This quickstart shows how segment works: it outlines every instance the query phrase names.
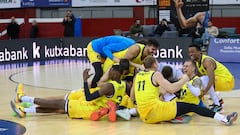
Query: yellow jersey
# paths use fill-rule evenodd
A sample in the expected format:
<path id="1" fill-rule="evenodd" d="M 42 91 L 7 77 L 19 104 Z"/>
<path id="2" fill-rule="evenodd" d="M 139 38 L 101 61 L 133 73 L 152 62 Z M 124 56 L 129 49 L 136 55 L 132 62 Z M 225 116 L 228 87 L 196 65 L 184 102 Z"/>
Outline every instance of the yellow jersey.
<path id="1" fill-rule="evenodd" d="M 142 56 L 145 46 L 144 44 L 138 44 L 140 43 L 136 44 L 140 47 L 140 50 L 137 56 L 130 61 L 134 62 L 132 63 L 143 64 L 143 60 Z M 103 66 L 103 71 L 106 72 L 114 63 L 111 59 L 107 58 L 104 63 Z M 123 58 L 127 52 L 129 50 L 127 49 L 124 50 L 119 52 L 117 52 L 113 54 L 115 58 L 116 57 L 119 58 Z M 134 71 L 135 67 L 131 66 L 129 68 L 129 72 L 131 72 L 127 75 L 124 76 L 132 76 L 134 75 Z"/>
<path id="2" fill-rule="evenodd" d="M 188 88 L 186 84 L 185 83 L 182 87 L 182 90 L 180 92 L 180 96 L 177 100 L 178 102 L 182 102 L 194 104 L 198 105 L 200 102 L 200 101 L 199 97 L 194 96 L 191 92 L 189 88 Z M 192 82 L 193 83 L 195 79 L 199 79 L 199 78 L 198 76 L 194 76 L 196 77 L 192 77 L 194 78 L 189 81 L 189 82 L 192 86 Z"/>
<path id="3" fill-rule="evenodd" d="M 78 118 L 89 119 L 92 113 L 93 112 L 101 108 L 109 107 L 107 106 L 107 102 L 110 100 L 118 104 L 122 101 L 122 99 L 125 95 L 126 88 L 126 84 L 123 80 L 119 83 L 115 81 L 109 81 L 109 83 L 113 84 L 114 92 L 115 93 L 111 96 L 107 97 L 108 96 L 103 96 L 91 101 L 86 101 L 84 93 L 82 90 L 76 91 L 70 94 L 68 98 L 67 103 L 68 108 L 67 112 L 70 118 Z M 91 93 L 100 89 L 99 87 L 98 87 L 94 89 L 90 89 Z"/>
<path id="4" fill-rule="evenodd" d="M 161 101 L 159 98 L 159 91 L 160 87 L 159 86 L 155 86 L 152 81 L 152 77 L 155 72 L 153 71 L 140 71 L 140 72 L 136 74 L 134 81 L 134 90 L 136 99 L 137 107 L 140 117 L 144 122 L 149 123 L 155 123 L 163 121 L 165 121 L 173 119 L 176 115 L 176 100 L 175 100 L 168 102 Z"/>
<path id="5" fill-rule="evenodd" d="M 233 77 L 233 75 L 231 73 L 224 65 L 217 61 L 213 58 L 209 56 L 205 55 L 202 55 L 202 57 L 200 63 L 198 62 L 196 62 L 196 65 L 198 70 L 201 75 L 207 75 L 207 72 L 204 66 L 203 67 L 203 63 L 206 58 L 210 58 L 211 59 L 216 63 L 216 67 L 214 71 L 216 77 L 217 76 L 222 77 L 228 80 L 229 81 L 231 81 Z"/>
<path id="6" fill-rule="evenodd" d="M 114 94 L 111 96 L 106 96 L 100 97 L 97 99 L 96 99 L 95 103 L 100 106 L 103 106 L 110 100 L 117 104 L 120 104 L 123 98 L 126 94 L 126 90 L 127 86 L 126 87 L 126 82 L 122 81 L 120 83 L 115 81 L 109 80 L 111 81 L 107 81 L 112 84 L 114 89 Z M 103 103 L 104 105 L 102 105 Z"/>

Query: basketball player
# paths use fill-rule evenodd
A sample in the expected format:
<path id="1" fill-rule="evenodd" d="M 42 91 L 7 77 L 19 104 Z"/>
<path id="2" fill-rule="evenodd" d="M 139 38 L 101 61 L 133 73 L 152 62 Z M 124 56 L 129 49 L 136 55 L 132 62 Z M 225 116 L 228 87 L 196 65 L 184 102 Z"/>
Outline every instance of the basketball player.
<path id="1" fill-rule="evenodd" d="M 194 112 L 202 116 L 212 118 L 220 121 L 224 123 L 225 125 L 230 126 L 237 119 L 238 113 L 234 112 L 226 116 L 220 114 L 212 111 L 206 108 L 201 107 L 194 104 L 185 103 L 181 102 L 177 102 L 174 100 L 167 102 L 161 101 L 159 98 L 159 89 L 160 87 L 170 93 L 174 93 L 180 89 L 188 80 L 189 82 L 189 77 L 184 74 L 181 79 L 177 82 L 171 83 L 164 79 L 161 73 L 157 71 L 158 67 L 158 62 L 153 56 L 149 56 L 145 58 L 143 63 L 146 70 L 138 72 L 134 79 L 131 96 L 132 101 L 136 101 L 139 114 L 142 121 L 146 123 L 158 123 L 164 121 L 168 121 L 176 117 L 176 116 L 180 116 L 189 112 Z"/>
<path id="2" fill-rule="evenodd" d="M 195 74 L 195 69 L 196 71 L 195 64 L 190 60 L 186 60 L 183 65 L 183 73 L 187 75 L 190 79 L 190 81 L 184 84 L 178 92 L 173 94 L 167 93 L 164 96 L 163 94 L 164 101 L 169 101 L 173 100 L 176 96 L 176 94 L 178 98 L 177 99 L 178 101 L 183 102 L 199 105 L 200 101 L 199 97 L 198 96 L 200 95 L 200 91 L 202 88 L 202 82 L 200 78 Z M 173 73 L 171 70 L 172 68 L 168 66 L 164 66 L 162 72 L 161 72 L 164 78 L 168 80 L 170 82 L 176 82 L 182 77 L 180 76 L 178 77 L 176 81 L 172 81 L 173 79 L 173 77 L 168 77 L 173 75 L 171 74 Z M 181 75 L 183 75 L 182 73 Z"/>
<path id="3" fill-rule="evenodd" d="M 196 70 L 195 64 L 190 60 L 186 60 L 183 65 L 183 72 L 188 75 L 188 76 L 190 79 L 190 81 L 183 85 L 180 91 L 180 94 L 178 100 L 180 102 L 184 102 L 199 105 L 200 101 L 199 97 L 198 96 L 200 95 L 202 87 L 202 83 L 201 79 L 197 76 L 195 72 Z"/>
<path id="4" fill-rule="evenodd" d="M 53 113 L 60 112 L 64 111 L 71 118 L 78 118 L 96 120 L 100 119 L 104 115 L 108 114 L 109 118 L 109 121 L 113 122 L 116 121 L 116 103 L 120 103 L 122 98 L 125 94 L 127 87 L 126 83 L 120 80 L 120 78 L 122 71 L 119 65 L 113 65 L 109 73 L 109 78 L 112 80 L 99 87 L 89 90 L 87 80 L 92 74 L 88 74 L 90 69 L 85 69 L 83 73 L 84 87 L 84 91 L 71 92 L 68 96 L 67 100 L 61 99 L 56 100 L 54 99 L 45 99 L 30 97 L 25 95 L 22 89 L 22 85 L 19 85 L 16 90 L 16 95 L 14 101 L 11 101 L 11 105 L 12 109 L 16 112 L 18 117 L 22 118 L 25 117 L 26 113 Z M 23 108 L 19 103 L 22 102 L 28 102 L 33 103 L 37 105 L 30 108 Z M 92 113 L 100 109 L 101 107 L 101 114 Z"/>
<path id="5" fill-rule="evenodd" d="M 183 74 L 182 70 L 173 65 L 164 63 L 159 63 L 158 66 L 158 71 L 162 73 L 163 74 L 164 74 L 165 79 L 166 79 L 170 82 L 174 82 L 178 81 Z"/>
<path id="6" fill-rule="evenodd" d="M 207 28 L 209 20 L 209 15 L 208 11 L 203 12 L 199 12 L 194 15 L 194 16 L 187 19 L 184 16 L 182 12 L 182 9 L 181 9 L 183 5 L 184 4 L 182 0 L 174 0 L 175 5 L 176 9 L 179 22 L 182 29 L 184 29 L 196 26 L 198 21 L 204 28 Z"/>
<path id="7" fill-rule="evenodd" d="M 102 65 L 103 61 L 107 58 L 108 58 L 118 63 L 120 60 L 119 58 L 115 57 L 114 57 L 112 53 L 121 51 L 127 48 L 135 43 L 136 42 L 132 39 L 126 37 L 120 36 L 114 35 L 116 36 L 106 36 L 101 38 L 95 39 L 92 41 L 87 45 L 88 55 L 90 62 L 94 68 L 95 72 L 95 74 L 92 81 L 91 88 L 97 87 L 97 83 L 103 74 Z"/>
<path id="8" fill-rule="evenodd" d="M 130 72 L 125 78 L 132 81 L 133 75 L 134 77 L 135 68 L 141 69 L 143 70 L 144 68 L 142 64 L 145 57 L 149 55 L 154 55 L 156 54 L 159 47 L 159 44 L 157 40 L 153 39 L 145 39 L 137 41 L 137 43 L 124 50 L 120 52 L 114 53 L 115 56 L 119 58 L 125 58 L 129 60 L 130 62 L 130 67 L 129 72 Z M 114 63 L 115 62 L 108 58 L 107 58 L 103 65 L 103 71 L 106 72 Z"/>
<path id="9" fill-rule="evenodd" d="M 205 81 L 207 82 L 207 86 L 203 91 L 203 93 L 199 96 L 201 97 L 208 93 L 210 88 L 213 86 L 214 86 L 215 90 L 218 91 L 229 91 L 233 89 L 234 85 L 234 78 L 230 71 L 222 64 L 211 57 L 206 55 L 202 54 L 200 50 L 200 47 L 196 45 L 190 45 L 188 49 L 188 54 L 193 61 L 195 61 L 198 71 L 199 75 L 203 76 L 207 76 L 206 77 Z M 219 99 L 215 92 L 214 93 L 210 93 L 212 94 L 211 98 L 212 98 L 214 104 L 210 107 L 215 110 L 217 109 L 221 111 L 222 107 L 221 103 L 223 103 L 223 100 Z"/>

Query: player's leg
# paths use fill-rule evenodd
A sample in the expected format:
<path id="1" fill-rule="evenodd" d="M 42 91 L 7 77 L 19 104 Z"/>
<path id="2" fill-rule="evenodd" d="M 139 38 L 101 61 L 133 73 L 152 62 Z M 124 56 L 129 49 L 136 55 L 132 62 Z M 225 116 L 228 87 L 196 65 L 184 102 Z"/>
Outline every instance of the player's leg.
<path id="1" fill-rule="evenodd" d="M 56 98 L 53 99 L 49 98 L 37 98 L 29 96 L 26 96 L 24 91 L 23 88 L 23 84 L 19 83 L 16 87 L 14 101 L 15 103 L 26 102 L 36 104 L 42 107 L 47 108 L 60 109 L 64 109 L 65 100 L 62 98 L 58 99 Z"/>
<path id="2" fill-rule="evenodd" d="M 93 66 L 95 71 L 95 75 L 94 76 L 91 84 L 91 88 L 93 88 L 97 87 L 97 83 L 100 79 L 103 74 L 102 63 L 100 62 L 96 62 L 92 63 L 92 65 Z"/>
<path id="3" fill-rule="evenodd" d="M 224 101 L 218 97 L 213 87 L 213 86 L 209 89 L 208 93 L 211 98 L 213 102 L 213 104 L 209 106 L 210 109 L 216 112 L 224 111 L 223 110 L 223 105 L 221 104 L 220 103 L 221 100 Z M 203 76 L 201 77 L 202 83 L 204 88 L 206 88 L 209 80 L 208 76 Z M 222 101 L 221 103 L 223 103 Z"/>
<path id="4" fill-rule="evenodd" d="M 228 126 L 232 125 L 233 122 L 237 119 L 238 115 L 238 113 L 236 112 L 234 112 L 226 116 L 221 114 L 217 112 L 213 112 L 213 111 L 203 107 L 197 106 L 199 105 L 185 103 L 181 102 L 177 102 L 177 116 L 181 116 L 182 115 L 190 112 L 194 112 L 202 116 L 212 118 L 218 120 L 222 122 L 224 122 L 224 124 Z"/>
<path id="5" fill-rule="evenodd" d="M 95 74 L 92 81 L 91 88 L 93 88 L 97 87 L 97 83 L 100 79 L 103 74 L 102 65 L 102 59 L 99 53 L 95 52 L 92 47 L 92 43 L 91 42 L 87 45 L 88 55 L 87 53 L 88 57 L 88 58 L 90 62 L 94 68 L 95 72 Z"/>
<path id="6" fill-rule="evenodd" d="M 65 106 L 65 102 L 63 99 L 62 101 L 58 100 L 48 100 L 36 98 L 36 102 L 35 104 L 43 105 L 40 107 L 38 106 L 34 106 L 36 105 L 27 108 L 23 107 L 20 103 L 17 103 L 13 101 L 10 102 L 11 106 L 11 107 L 15 113 L 16 113 L 18 117 L 22 118 L 26 116 L 26 113 L 64 113 Z"/>

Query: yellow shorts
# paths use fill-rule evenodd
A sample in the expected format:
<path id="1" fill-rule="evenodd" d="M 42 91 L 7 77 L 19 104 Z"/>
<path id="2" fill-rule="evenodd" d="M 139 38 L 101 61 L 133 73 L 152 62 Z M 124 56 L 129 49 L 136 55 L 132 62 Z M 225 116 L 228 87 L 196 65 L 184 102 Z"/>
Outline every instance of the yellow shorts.
<path id="1" fill-rule="evenodd" d="M 92 113 L 97 110 L 101 108 L 100 107 L 96 105 L 92 102 L 77 100 L 68 100 L 67 105 L 67 110 L 68 108 L 67 112 L 69 117 L 71 118 L 88 119 L 89 119 Z"/>
<path id="2" fill-rule="evenodd" d="M 165 102 L 159 101 L 157 102 L 152 104 L 150 108 L 150 112 L 148 113 L 146 117 L 141 117 L 141 113 L 140 115 L 140 119 L 141 118 L 143 122 L 148 123 L 157 123 L 171 120 L 175 118 L 177 113 L 177 107 L 176 100 L 173 100 L 169 102 Z"/>
<path id="3" fill-rule="evenodd" d="M 128 95 L 125 95 L 122 100 L 120 104 L 119 105 L 119 106 L 123 106 L 127 108 L 135 108 L 135 105 L 134 104 Z"/>
<path id="4" fill-rule="evenodd" d="M 90 42 L 87 46 L 87 53 L 88 51 L 87 55 L 90 62 L 91 63 L 98 62 L 102 62 L 103 60 L 103 59 L 100 54 L 94 51 L 92 47 L 92 42 Z"/>
<path id="5" fill-rule="evenodd" d="M 81 89 L 70 91 L 72 92 L 69 92 L 65 98 L 65 100 L 80 100 L 83 101 L 81 100 L 85 101 L 86 100 L 84 92 L 84 90 L 82 87 Z M 100 88 L 97 87 L 95 88 L 91 88 L 90 91 L 92 93 L 98 90 Z"/>
<path id="6" fill-rule="evenodd" d="M 103 71 L 104 73 L 108 71 L 107 70 L 114 64 L 114 60 L 113 62 L 110 58 L 107 58 L 104 63 L 102 69 L 103 67 Z"/>
<path id="7" fill-rule="evenodd" d="M 228 78 L 221 77 L 219 76 L 215 76 L 215 90 L 218 91 L 231 91 L 234 87 L 235 81 L 233 77 L 230 79 L 230 82 Z"/>

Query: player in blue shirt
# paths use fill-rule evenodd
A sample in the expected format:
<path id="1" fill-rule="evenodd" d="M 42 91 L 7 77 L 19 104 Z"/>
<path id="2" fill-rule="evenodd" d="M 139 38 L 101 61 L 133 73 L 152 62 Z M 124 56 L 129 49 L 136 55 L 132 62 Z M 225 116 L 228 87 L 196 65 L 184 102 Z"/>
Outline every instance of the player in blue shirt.
<path id="1" fill-rule="evenodd" d="M 121 36 L 115 35 L 111 36 L 106 36 L 101 38 L 95 39 L 90 42 L 87 47 L 88 53 L 88 57 L 95 70 L 95 74 L 92 81 L 91 88 L 93 88 L 97 86 L 97 83 L 103 74 L 102 65 L 102 64 L 107 57 L 114 61 L 118 63 L 120 60 L 120 59 L 113 56 L 114 51 L 115 52 L 118 52 L 128 48 L 129 47 L 134 44 L 135 44 L 135 41 L 133 39 Z"/>

